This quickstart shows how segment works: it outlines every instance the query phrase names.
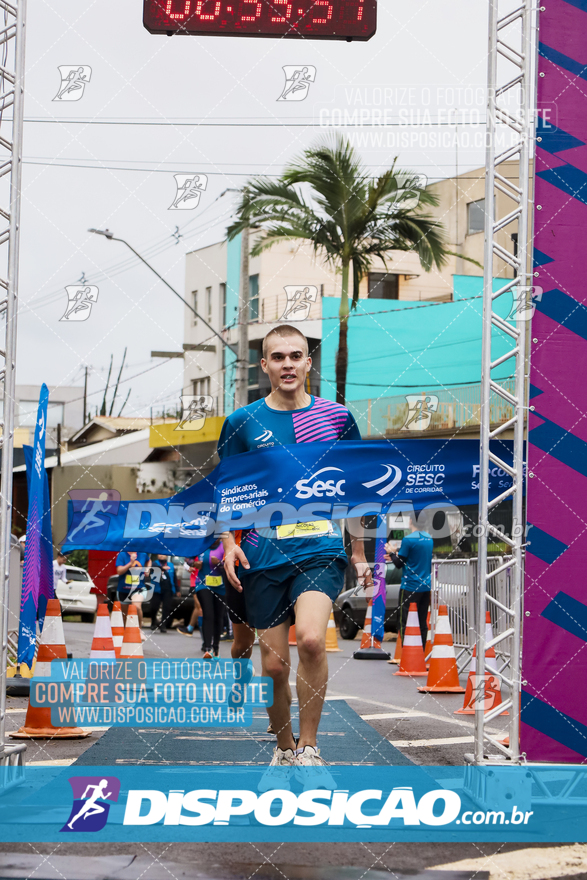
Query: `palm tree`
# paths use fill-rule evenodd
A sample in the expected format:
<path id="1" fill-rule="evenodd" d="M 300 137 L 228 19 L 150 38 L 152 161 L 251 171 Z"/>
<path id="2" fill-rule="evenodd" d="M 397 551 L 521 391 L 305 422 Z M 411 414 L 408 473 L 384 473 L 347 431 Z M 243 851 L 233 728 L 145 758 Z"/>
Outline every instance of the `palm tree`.
<path id="1" fill-rule="evenodd" d="M 263 229 L 250 254 L 254 256 L 282 241 L 303 239 L 311 242 L 314 252 L 342 273 L 342 288 L 339 315 L 339 343 L 336 358 L 336 400 L 345 404 L 348 357 L 348 322 L 351 309 L 357 308 L 360 281 L 369 271 L 374 257 L 380 258 L 386 267 L 391 252 L 415 250 L 426 272 L 434 265 L 441 268 L 450 252 L 445 249 L 442 225 L 422 211 L 422 206 L 438 205 L 438 198 L 423 188 L 417 175 L 396 169 L 396 164 L 375 179 L 369 176 L 358 154 L 345 138 L 338 136 L 308 149 L 286 169 L 277 181 L 262 176 L 251 179 L 243 189 L 236 222 L 229 227 L 227 236 L 231 239 L 248 226 Z M 352 303 L 349 307 L 349 276 L 352 272 Z"/>

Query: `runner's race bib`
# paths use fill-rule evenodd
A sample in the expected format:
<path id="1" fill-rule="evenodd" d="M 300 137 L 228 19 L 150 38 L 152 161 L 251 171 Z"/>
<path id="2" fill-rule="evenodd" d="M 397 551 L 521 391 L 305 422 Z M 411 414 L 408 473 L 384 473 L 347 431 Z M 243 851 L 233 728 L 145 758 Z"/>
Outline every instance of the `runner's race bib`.
<path id="1" fill-rule="evenodd" d="M 281 525 L 276 527 L 276 535 L 277 539 L 303 538 L 324 536 L 332 534 L 334 530 L 331 522 L 326 520 L 316 521 L 286 525 Z"/>
<path id="2" fill-rule="evenodd" d="M 205 585 L 208 587 L 217 587 L 222 586 L 223 581 L 222 576 L 207 575 L 205 578 Z"/>
<path id="3" fill-rule="evenodd" d="M 140 582 L 140 572 L 135 574 L 129 571 L 126 575 L 125 580 L 126 585 L 134 586 L 138 586 Z"/>

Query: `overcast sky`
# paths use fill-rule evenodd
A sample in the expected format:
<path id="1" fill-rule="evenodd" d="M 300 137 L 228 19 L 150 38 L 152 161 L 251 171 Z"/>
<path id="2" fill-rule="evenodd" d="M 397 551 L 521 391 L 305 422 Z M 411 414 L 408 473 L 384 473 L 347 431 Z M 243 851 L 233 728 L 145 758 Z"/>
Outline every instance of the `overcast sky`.
<path id="1" fill-rule="evenodd" d="M 150 359 L 150 350 L 180 350 L 182 341 L 182 304 L 138 261 L 122 245 L 88 233 L 88 227 L 109 228 L 151 259 L 155 267 L 183 293 L 185 252 L 223 238 L 235 195 L 218 196 L 226 189 L 239 186 L 253 173 L 279 174 L 286 162 L 328 132 L 319 125 L 336 119 L 339 111 L 387 109 L 389 122 L 423 122 L 423 126 L 351 129 L 364 160 L 375 172 L 399 156 L 399 163 L 434 178 L 453 176 L 457 157 L 460 171 L 483 165 L 482 128 L 466 124 L 484 117 L 487 33 L 487 0 L 379 2 L 377 34 L 367 43 L 151 35 L 142 26 L 142 0 L 62 0 L 58 3 L 36 0 L 28 8 L 25 126 L 18 368 L 17 383 L 81 384 L 83 364 L 92 366 L 90 392 L 101 391 L 112 352 L 118 365 L 125 345 L 129 347 L 123 389 L 133 389 L 125 415 L 148 415 L 149 407 L 176 402 L 181 386 L 182 360 L 161 363 Z M 90 318 L 82 323 L 59 322 L 66 305 L 65 285 L 76 284 L 82 274 L 100 290 Z M 194 211 L 168 211 L 175 194 L 174 173 L 199 171 L 209 176 L 207 191 Z M 304 102 L 276 102 L 284 85 L 283 65 L 313 65 L 317 76 Z M 92 74 L 81 101 L 53 102 L 60 84 L 59 65 L 90 65 Z M 458 158 L 453 141 L 454 124 L 430 127 L 428 122 L 448 122 L 448 109 L 461 108 Z M 184 233 L 178 245 L 171 235 L 178 224 Z M 102 399 L 98 392 L 89 400 L 93 406 Z M 439 132 L 451 140 L 438 143 Z"/>

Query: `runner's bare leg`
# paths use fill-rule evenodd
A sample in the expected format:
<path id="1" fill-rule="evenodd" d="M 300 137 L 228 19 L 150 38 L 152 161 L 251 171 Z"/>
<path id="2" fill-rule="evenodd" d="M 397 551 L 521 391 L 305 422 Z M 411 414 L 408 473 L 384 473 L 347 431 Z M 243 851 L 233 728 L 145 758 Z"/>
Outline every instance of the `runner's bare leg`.
<path id="1" fill-rule="evenodd" d="M 255 631 L 246 624 L 242 623 L 237 624 L 232 622 L 233 633 L 234 639 L 231 648 L 231 655 L 233 659 L 248 659 L 252 656 L 252 652 L 255 636 Z"/>
<path id="2" fill-rule="evenodd" d="M 332 607 L 332 601 L 326 594 L 316 591 L 307 591 L 298 598 L 295 607 L 296 638 L 299 658 L 296 681 L 300 720 L 300 737 L 297 748 L 302 748 L 308 745 L 316 747 L 316 740 L 328 679 L 328 667 L 325 647 L 326 633 Z"/>
<path id="3" fill-rule="evenodd" d="M 273 705 L 267 709 L 270 720 L 277 737 L 278 747 L 284 750 L 289 748 L 295 749 L 295 742 L 292 734 L 290 709 L 292 698 L 289 682 L 289 676 L 291 667 L 288 641 L 289 625 L 289 621 L 272 628 L 258 631 L 262 662 L 262 674 L 272 678 L 274 690 L 273 697 Z"/>

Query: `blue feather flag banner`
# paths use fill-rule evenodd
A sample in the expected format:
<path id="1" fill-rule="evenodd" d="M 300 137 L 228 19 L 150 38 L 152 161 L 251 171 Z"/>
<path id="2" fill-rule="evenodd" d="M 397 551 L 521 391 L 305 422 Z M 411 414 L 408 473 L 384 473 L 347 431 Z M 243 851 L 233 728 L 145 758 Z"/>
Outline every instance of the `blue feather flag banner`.
<path id="1" fill-rule="evenodd" d="M 44 464 L 45 458 L 47 411 L 49 393 L 47 386 L 42 384 L 35 428 L 34 447 L 25 447 L 25 454 L 29 500 L 22 587 L 18 649 L 18 662 L 27 664 L 31 668 L 34 657 L 36 642 L 36 624 L 39 607 L 39 600 L 41 596 L 41 625 L 47 599 L 53 597 L 52 550 L 49 491 L 47 476 Z"/>
<path id="2" fill-rule="evenodd" d="M 387 538 L 387 516 L 380 513 L 377 517 L 377 524 L 375 550 L 375 563 L 373 575 L 374 585 L 374 591 L 372 609 L 372 621 L 371 626 L 372 638 L 383 641 L 386 606 L 386 582 L 385 545 Z"/>

